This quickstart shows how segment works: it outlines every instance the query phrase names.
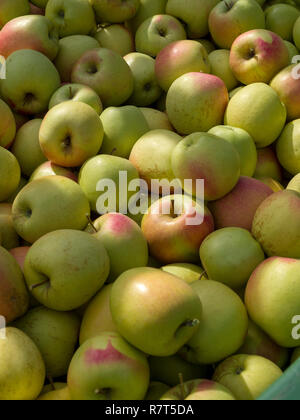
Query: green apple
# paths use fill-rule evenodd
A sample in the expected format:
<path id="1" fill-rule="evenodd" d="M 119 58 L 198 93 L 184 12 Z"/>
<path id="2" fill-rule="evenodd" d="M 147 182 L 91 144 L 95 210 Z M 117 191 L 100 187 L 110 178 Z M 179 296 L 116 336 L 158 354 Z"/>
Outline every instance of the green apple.
<path id="1" fill-rule="evenodd" d="M 282 167 L 292 175 L 297 175 L 300 171 L 300 118 L 291 122 L 286 126 L 278 140 L 276 146 L 277 152 L 277 156 Z"/>
<path id="2" fill-rule="evenodd" d="M 31 3 L 32 4 L 39 8 L 44 9 L 45 9 L 47 4 L 48 0 L 32 0 Z"/>
<path id="3" fill-rule="evenodd" d="M 144 267 L 130 270 L 122 274 L 113 285 L 110 298 L 112 316 L 118 330 L 125 339 L 134 346 L 147 354 L 157 356 L 169 356 L 174 354 L 197 332 L 202 315 L 202 306 L 199 297 L 184 281 L 175 276 L 157 269 Z"/>
<path id="4" fill-rule="evenodd" d="M 269 256 L 275 256 L 293 258 L 300 258 L 300 239 L 299 235 L 300 223 L 300 214 L 298 210 L 300 203 L 300 193 L 292 190 L 285 190 L 273 194 L 264 200 L 257 210 L 253 221 L 252 232 L 254 236 L 261 244 L 265 252 Z"/>
<path id="5" fill-rule="evenodd" d="M 271 188 L 273 192 L 278 192 L 284 190 L 283 184 L 282 186 L 278 181 L 277 181 L 271 178 L 261 178 L 261 181 Z"/>
<path id="6" fill-rule="evenodd" d="M 21 176 L 21 171 L 20 166 L 15 156 L 9 151 L 0 146 L 0 202 L 2 202 L 10 198 L 10 197 L 16 190 L 19 184 Z"/>
<path id="7" fill-rule="evenodd" d="M 291 64 L 294 57 L 295 56 L 299 55 L 299 51 L 293 43 L 288 41 L 284 40 L 284 42 L 289 52 L 289 61 Z"/>
<path id="8" fill-rule="evenodd" d="M 17 159 L 20 165 L 23 176 L 24 174 L 27 178 L 31 176 L 35 169 L 47 160 L 41 149 L 39 141 L 39 131 L 42 123 L 42 119 L 33 119 L 24 124 L 18 131 L 14 142 L 11 150 Z"/>
<path id="9" fill-rule="evenodd" d="M 1 281 L 0 300 L 1 316 L 5 317 L 6 323 L 10 323 L 17 318 L 25 314 L 28 308 L 29 302 L 29 297 L 26 288 L 21 270 L 13 256 L 4 248 L 0 247 L 0 259 Z"/>
<path id="10" fill-rule="evenodd" d="M 244 129 L 249 133 L 254 140 L 258 148 L 263 148 L 273 143 L 279 136 L 286 122 L 287 112 L 285 106 L 281 101 L 277 93 L 269 86 L 263 83 L 254 83 L 243 88 L 233 96 L 229 103 L 225 116 L 225 124 Z M 249 103 L 255 102 L 255 107 L 249 107 Z"/>
<path id="11" fill-rule="evenodd" d="M 97 22 L 100 23 L 106 22 L 111 23 L 121 23 L 126 21 L 134 17 L 138 10 L 139 6 L 139 0 L 115 0 L 112 2 L 104 0 L 89 0 L 89 1 L 93 8 L 96 15 Z"/>
<path id="12" fill-rule="evenodd" d="M 169 90 L 167 95 L 166 104 L 167 113 L 170 121 L 178 133 L 187 135 L 192 133 L 207 131 L 213 127 L 222 123 L 224 118 L 224 114 L 229 100 L 228 92 L 224 82 L 219 78 L 213 75 L 197 72 L 193 72 L 185 74 L 174 81 Z"/>
<path id="13" fill-rule="evenodd" d="M 213 379 L 229 389 L 238 400 L 244 400 L 251 401 L 256 399 L 262 395 L 268 388 L 282 376 L 282 370 L 272 362 L 260 356 L 246 355 L 237 355 L 231 357 L 220 364 L 215 373 Z"/>
<path id="14" fill-rule="evenodd" d="M 0 245 L 8 250 L 10 250 L 19 246 L 19 238 L 14 228 L 12 218 L 12 205 L 8 203 L 0 203 L 0 234 L 1 240 Z"/>
<path id="15" fill-rule="evenodd" d="M 102 124 L 96 111 L 91 107 L 85 103 L 72 101 L 66 101 L 50 109 L 44 118 L 39 133 L 39 141 L 42 150 L 47 159 L 58 165 L 65 167 L 75 167 L 80 166 L 88 159 L 96 155 L 101 147 L 104 133 Z"/>
<path id="16" fill-rule="evenodd" d="M 83 35 L 72 35 L 59 39 L 59 48 L 58 53 L 54 61 L 54 63 L 61 77 L 62 82 L 71 82 L 71 77 L 72 69 L 76 63 L 85 52 L 98 48 L 99 48 L 99 42 L 91 36 Z"/>
<path id="17" fill-rule="evenodd" d="M 300 17 L 298 17 L 297 21 L 295 23 L 293 30 L 293 40 L 295 45 L 299 50 L 300 48 Z"/>
<path id="18" fill-rule="evenodd" d="M 15 137 L 16 131 L 16 123 L 14 115 L 11 110 L 9 106 L 2 100 L 0 98 L 0 111 L 1 115 L 0 128 L 0 146 L 5 148 L 9 148 L 13 141 Z"/>
<path id="19" fill-rule="evenodd" d="M 168 0 L 140 0 L 140 5 L 136 14 L 129 22 L 129 26 L 132 28 L 134 33 L 135 33 L 138 28 L 144 21 L 150 17 L 161 14 L 165 14 L 166 5 Z"/>
<path id="20" fill-rule="evenodd" d="M 267 8 L 265 12 L 266 20 L 266 29 L 276 33 L 284 39 L 289 41 L 293 41 L 293 28 L 296 21 L 300 15 L 300 11 L 295 7 L 288 4 L 277 4 Z"/>
<path id="21" fill-rule="evenodd" d="M 44 386 L 41 392 L 40 396 L 41 396 L 47 393 L 54 391 L 58 391 L 66 388 L 67 387 L 67 383 L 63 382 L 53 382 Z"/>
<path id="22" fill-rule="evenodd" d="M 49 392 L 42 395 L 36 400 L 41 401 L 50 401 L 48 400 L 57 401 L 67 401 L 71 400 L 70 392 L 68 387 L 66 386 L 63 388 L 58 390 L 50 391 Z"/>
<path id="23" fill-rule="evenodd" d="M 0 0 L 0 29 L 8 22 L 15 18 L 19 16 L 28 15 L 29 15 L 30 11 L 30 7 L 29 2 L 28 0 Z"/>
<path id="24" fill-rule="evenodd" d="M 174 131 L 174 130 L 169 120 L 167 115 L 163 112 L 152 108 L 147 108 L 143 107 L 139 109 L 142 111 L 142 112 L 150 128 L 150 130 L 165 130 Z"/>
<path id="25" fill-rule="evenodd" d="M 210 280 L 199 280 L 190 286 L 202 302 L 203 312 L 200 324 L 198 329 L 194 335 L 180 351 L 179 354 L 191 363 L 200 364 L 211 364 L 216 363 L 233 354 L 240 348 L 244 341 L 248 327 L 248 318 L 245 306 L 239 296 L 228 287 L 221 283 Z"/>
<path id="26" fill-rule="evenodd" d="M 78 181 L 76 174 L 70 169 L 64 168 L 53 163 L 49 161 L 46 161 L 46 162 L 39 166 L 32 174 L 29 180 L 29 182 L 34 181 L 41 178 L 49 176 L 55 176 L 55 175 L 67 177 L 76 182 Z"/>
<path id="27" fill-rule="evenodd" d="M 21 177 L 19 184 L 16 190 L 15 189 L 13 193 L 6 201 L 12 205 L 15 199 L 18 194 L 28 182 L 28 180 L 23 177 Z"/>
<path id="28" fill-rule="evenodd" d="M 0 339 L 0 398 L 2 401 L 7 400 L 35 400 L 42 390 L 45 378 L 45 366 L 41 355 L 38 349 L 32 340 L 20 330 L 9 326 L 6 330 L 6 339 Z"/>
<path id="29" fill-rule="evenodd" d="M 260 245 L 252 236 L 248 230 L 233 227 L 229 228 L 220 229 L 210 234 L 203 242 L 200 248 L 200 258 L 203 266 L 209 278 L 222 283 L 235 290 L 245 287 L 253 271 L 260 263 L 264 261 L 265 257 L 264 253 Z"/>
<path id="30" fill-rule="evenodd" d="M 246 305 L 251 319 L 272 339 L 280 346 L 288 348 L 294 348 L 298 347 L 300 343 L 300 339 L 293 335 L 294 327 L 293 323 L 295 318 L 300 312 L 300 304 L 299 269 L 300 261 L 296 259 L 277 257 L 273 257 L 268 259 L 257 268 L 253 273 L 247 286 L 245 298 Z"/>
<path id="31" fill-rule="evenodd" d="M 98 240 L 87 233 L 73 230 L 58 230 L 42 237 L 31 247 L 26 257 L 24 270 L 26 282 L 34 297 L 42 304 L 48 308 L 59 311 L 70 311 L 79 307 L 86 303 L 100 290 L 107 278 L 109 273 L 109 259 L 106 250 Z"/>
<path id="32" fill-rule="evenodd" d="M 208 133 L 219 137 L 231 143 L 236 149 L 240 157 L 241 171 L 241 176 L 247 176 L 252 177 L 255 171 L 257 163 L 257 150 L 254 142 L 252 138 L 245 130 L 235 127 L 220 125 L 222 126 L 217 126 L 211 129 Z"/>
<path id="33" fill-rule="evenodd" d="M 10 103 L 15 111 L 30 115 L 42 113 L 47 110 L 49 101 L 52 95 L 58 88 L 60 84 L 60 79 L 59 74 L 54 65 L 48 58 L 41 53 L 34 50 L 18 50 L 11 54 L 6 61 L 6 79 L 1 81 L 1 93 L 6 102 Z"/>
<path id="34" fill-rule="evenodd" d="M 134 37 L 130 30 L 123 25 L 119 24 L 115 24 L 111 25 L 104 25 L 99 27 L 94 37 L 99 43 L 101 47 L 110 49 L 123 56 L 130 53 L 135 51 Z"/>
<path id="35" fill-rule="evenodd" d="M 299 193 L 300 195 L 300 174 L 297 174 L 289 183 L 287 187 L 288 190 L 293 190 Z"/>
<path id="36" fill-rule="evenodd" d="M 130 106 L 118 107 L 110 107 L 104 110 L 100 117 L 104 130 L 104 137 L 102 146 L 100 150 L 102 154 L 114 155 L 123 158 L 128 158 L 133 147 L 139 138 L 149 131 L 149 126 L 142 112 L 136 106 L 128 105 Z"/>
<path id="37" fill-rule="evenodd" d="M 204 38 L 199 38 L 201 39 L 196 39 L 196 41 L 201 43 L 205 48 L 208 54 L 209 54 L 215 50 L 216 50 L 216 46 L 215 45 L 211 40 Z"/>
<path id="38" fill-rule="evenodd" d="M 142 23 L 137 30 L 135 37 L 136 50 L 137 52 L 146 54 L 155 58 L 163 48 L 173 42 L 186 39 L 186 32 L 181 22 L 174 17 L 166 14 L 151 16 Z"/>
<path id="39" fill-rule="evenodd" d="M 208 58 L 211 66 L 211 73 L 216 76 L 223 80 L 229 92 L 235 88 L 239 85 L 239 81 L 235 77 L 230 67 L 229 60 L 230 55 L 230 51 L 225 49 L 219 49 L 221 50 L 216 50 L 210 53 Z M 250 1 L 256 1 L 252 0 Z"/>
<path id="40" fill-rule="evenodd" d="M 291 363 L 295 363 L 299 358 L 300 360 L 300 347 L 296 349 L 295 349 L 292 356 Z"/>
<path id="41" fill-rule="evenodd" d="M 79 319 L 74 313 L 64 312 L 57 312 L 43 307 L 39 307 L 29 311 L 26 315 L 14 322 L 14 326 L 22 331 L 32 339 L 40 351 L 45 363 L 47 376 L 53 378 L 65 376 L 74 353 L 78 338 L 80 324 Z"/>
<path id="42" fill-rule="evenodd" d="M 90 212 L 88 201 L 79 185 L 73 181 L 65 177 L 59 176 L 49 176 L 31 182 L 21 190 L 14 202 L 12 211 L 14 226 L 18 234 L 29 243 L 33 243 L 38 239 L 47 233 L 60 229 L 76 229 L 81 230 L 85 228 L 88 222 L 87 217 Z"/>
<path id="43" fill-rule="evenodd" d="M 96 27 L 95 16 L 91 6 L 87 0 L 72 0 L 71 4 L 68 0 L 48 0 L 45 12 L 45 16 L 51 21 L 58 30 L 60 38 L 73 35 L 87 35 Z"/>
<path id="44" fill-rule="evenodd" d="M 109 332 L 103 333 L 87 341 L 78 349 L 73 358 L 70 365 L 68 375 L 68 386 L 73 400 L 141 400 L 145 397 L 149 384 L 149 368 L 146 356 L 126 342 L 118 333 Z"/>
<path id="45" fill-rule="evenodd" d="M 257 158 L 258 156 L 255 172 L 253 176 L 258 179 L 263 180 L 263 179 L 270 178 L 281 183 L 282 179 L 282 169 L 280 165 L 275 152 L 271 146 L 266 148 L 258 149 L 257 152 Z"/>
<path id="46" fill-rule="evenodd" d="M 281 72 L 277 74 L 271 82 L 270 85 L 278 94 L 281 100 L 285 104 L 287 111 L 287 117 L 288 121 L 295 120 L 300 118 L 300 113 L 299 108 L 300 102 L 299 98 L 300 92 L 299 86 L 298 77 L 299 76 L 295 77 L 295 71 L 297 75 L 298 68 L 299 64 L 294 64 L 285 68 Z"/>
<path id="47" fill-rule="evenodd" d="M 161 94 L 161 89 L 158 84 L 156 79 L 155 70 L 155 60 L 151 57 L 145 54 L 137 53 L 134 52 L 129 54 L 124 57 L 132 72 L 134 80 L 134 88 L 133 92 L 131 96 L 128 100 L 128 103 L 138 106 L 148 106 L 152 104 L 160 98 Z"/>
<path id="48" fill-rule="evenodd" d="M 169 264 L 165 266 L 162 267 L 162 270 L 169 273 L 174 275 L 180 278 L 189 284 L 191 284 L 196 281 L 200 280 L 198 279 L 206 278 L 206 275 L 204 269 L 198 265 L 186 263 L 176 263 L 172 264 Z"/>
<path id="49" fill-rule="evenodd" d="M 145 399 L 147 401 L 158 401 L 170 388 L 169 386 L 160 382 L 155 381 L 151 381 Z"/>

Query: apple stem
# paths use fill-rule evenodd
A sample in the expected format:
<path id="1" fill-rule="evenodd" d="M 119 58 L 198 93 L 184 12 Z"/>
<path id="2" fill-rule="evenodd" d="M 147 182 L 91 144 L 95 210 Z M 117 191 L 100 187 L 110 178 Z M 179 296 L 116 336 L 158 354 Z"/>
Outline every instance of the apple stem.
<path id="1" fill-rule="evenodd" d="M 31 291 L 34 290 L 34 289 L 46 284 L 49 283 L 49 279 L 48 279 L 46 280 L 45 280 L 41 282 L 30 286 L 30 289 Z"/>
<path id="2" fill-rule="evenodd" d="M 50 385 L 53 391 L 55 391 L 56 390 L 53 379 L 49 374 L 48 378 Z"/>
<path id="3" fill-rule="evenodd" d="M 188 320 L 184 322 L 181 326 L 184 327 L 194 327 L 198 325 L 199 325 L 200 321 L 198 319 L 194 319 L 192 320 Z"/>
<path id="4" fill-rule="evenodd" d="M 71 99 L 73 95 L 72 90 L 72 86 L 69 86 L 70 97 Z"/>
<path id="5" fill-rule="evenodd" d="M 111 155 L 113 155 L 117 150 L 116 146 L 115 148 L 113 148 L 110 154 Z"/>
<path id="6" fill-rule="evenodd" d="M 86 214 L 86 216 L 88 220 L 89 223 L 95 232 L 95 233 L 99 233 L 98 232 L 94 224 L 93 223 L 89 214 Z"/>
<path id="7" fill-rule="evenodd" d="M 201 275 L 200 274 L 199 280 L 203 280 L 201 279 L 207 274 L 205 270 L 204 270 Z"/>
<path id="8" fill-rule="evenodd" d="M 185 396 L 184 383 L 183 375 L 184 374 L 180 373 L 179 374 L 180 387 L 182 400 L 185 400 Z"/>

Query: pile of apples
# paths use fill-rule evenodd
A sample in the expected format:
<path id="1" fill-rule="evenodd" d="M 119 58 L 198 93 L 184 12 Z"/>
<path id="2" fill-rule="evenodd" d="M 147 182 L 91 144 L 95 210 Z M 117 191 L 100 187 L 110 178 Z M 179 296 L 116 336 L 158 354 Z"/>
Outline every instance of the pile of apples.
<path id="1" fill-rule="evenodd" d="M 300 65 L 300 0 L 30 0 L 0 0 L 0 245 L 0 400 L 254 400 L 262 395 L 300 355 Z M 123 214 L 124 200 L 121 172 L 128 183 L 133 180 L 144 181 L 150 190 L 157 186 L 160 193 L 147 212 Z M 203 222 L 189 225 L 188 218 L 201 207 L 193 183 L 179 194 L 166 194 L 160 183 L 175 180 L 204 180 Z M 105 178 L 116 184 L 116 211 L 97 214 L 99 199 L 105 201 L 105 193 L 97 184 Z M 187 198 L 180 214 L 161 214 L 163 204 L 175 205 L 184 193 Z M 126 191 L 126 207 L 134 191 Z"/>

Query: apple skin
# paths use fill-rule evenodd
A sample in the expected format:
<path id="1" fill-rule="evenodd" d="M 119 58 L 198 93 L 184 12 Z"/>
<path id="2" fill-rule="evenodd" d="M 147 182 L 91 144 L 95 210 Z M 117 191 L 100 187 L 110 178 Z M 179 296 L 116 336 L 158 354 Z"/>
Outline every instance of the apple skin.
<path id="1" fill-rule="evenodd" d="M 70 401 L 71 399 L 70 392 L 67 386 L 63 388 L 58 390 L 50 391 L 40 396 L 37 400 L 38 401 L 50 401 L 48 400 L 57 401 Z"/>
<path id="2" fill-rule="evenodd" d="M 172 264 L 168 264 L 160 268 L 165 272 L 167 272 L 176 276 L 180 278 L 186 282 L 186 283 L 191 284 L 194 282 L 200 280 L 198 279 L 206 278 L 204 269 L 198 265 L 186 263 L 176 263 Z"/>
<path id="3" fill-rule="evenodd" d="M 65 177 L 57 176 L 49 176 L 31 182 L 25 186 L 16 198 L 13 204 L 13 220 L 14 226 L 19 235 L 29 243 L 33 243 L 47 233 L 60 229 L 76 229 L 81 230 L 85 228 L 88 222 L 86 215 L 90 213 L 89 205 L 88 201 L 79 185 L 73 181 Z"/>
<path id="4" fill-rule="evenodd" d="M 133 76 L 129 66 L 121 56 L 113 51 L 105 48 L 98 48 L 84 53 L 74 66 L 72 72 L 71 79 L 73 83 L 78 83 L 87 85 L 94 89 L 100 97 L 105 107 L 114 106 L 119 106 L 127 100 L 128 100 L 132 93 L 133 92 L 134 82 Z"/>
<path id="5" fill-rule="evenodd" d="M 248 132 L 256 143 L 257 148 L 267 147 L 277 139 L 285 125 L 286 121 L 287 113 L 285 106 L 281 101 L 277 93 L 269 86 L 263 83 L 254 83 L 244 87 L 233 96 L 230 101 L 225 114 L 225 124 L 243 129 Z M 249 107 L 249 103 L 255 102 L 255 107 Z"/>
<path id="6" fill-rule="evenodd" d="M 217 4 L 211 12 L 208 20 L 210 32 L 215 43 L 221 48 L 230 49 L 235 39 L 243 33 L 256 29 L 265 29 L 265 18 L 264 13 L 260 5 L 254 0 L 233 0 L 230 2 L 222 1 Z"/>
<path id="7" fill-rule="evenodd" d="M 101 23 L 105 22 L 112 23 L 121 23 L 127 21 L 135 16 L 138 10 L 139 6 L 139 0 L 125 0 L 127 1 L 119 0 L 115 0 L 112 2 L 104 0 L 89 0 L 89 2 L 92 6 L 96 15 L 97 23 Z"/>
<path id="8" fill-rule="evenodd" d="M 257 158 L 258 156 L 255 172 L 253 176 L 254 178 L 262 180 L 267 178 L 271 178 L 276 181 L 281 182 L 283 176 L 281 167 L 277 158 L 276 154 L 270 146 L 266 148 L 258 149 L 257 152 Z"/>
<path id="9" fill-rule="evenodd" d="M 24 247 L 19 247 L 12 249 L 9 251 L 12 256 L 14 257 L 22 271 L 22 272 L 24 271 L 24 267 L 26 256 L 29 251 L 30 247 L 26 246 L 22 246 Z"/>
<path id="10" fill-rule="evenodd" d="M 274 256 L 293 258 L 300 258 L 300 240 L 299 236 L 300 222 L 300 214 L 299 210 L 300 202 L 300 193 L 292 190 L 286 190 L 273 194 L 261 203 L 257 210 L 253 221 L 252 232 L 254 236 L 261 244 L 265 252 L 269 257 Z"/>
<path id="11" fill-rule="evenodd" d="M 297 21 L 295 23 L 293 30 L 293 40 L 296 47 L 300 50 L 300 17 L 298 17 Z"/>
<path id="12" fill-rule="evenodd" d="M 45 235 L 34 243 L 26 256 L 24 272 L 27 285 L 38 302 L 50 309 L 58 311 L 70 311 L 78 308 L 89 301 L 101 288 L 108 277 L 109 271 L 109 259 L 106 251 L 99 241 L 87 233 L 73 230 L 58 230 Z M 42 284 L 46 279 L 48 283 Z M 43 257 L 41 261 L 41 254 Z"/>
<path id="13" fill-rule="evenodd" d="M 136 50 L 137 52 L 146 54 L 155 58 L 162 49 L 173 42 L 186 39 L 186 33 L 182 24 L 175 17 L 165 14 L 159 15 L 152 16 L 145 20 L 137 30 L 135 37 Z"/>
<path id="14" fill-rule="evenodd" d="M 171 124 L 166 113 L 163 112 L 152 108 L 148 108 L 142 107 L 140 109 L 145 117 L 150 128 L 150 130 L 165 130 L 174 131 L 174 129 Z"/>
<path id="15" fill-rule="evenodd" d="M 0 397 L 1 401 L 35 400 L 39 395 L 43 387 L 45 379 L 45 366 L 40 352 L 32 340 L 25 334 L 21 331 L 9 326 L 6 330 L 6 339 L 0 341 L 0 374 L 2 382 Z"/>
<path id="16" fill-rule="evenodd" d="M 300 11 L 295 7 L 288 4 L 277 4 L 267 8 L 265 12 L 266 20 L 266 29 L 274 32 L 279 35 L 283 39 L 289 41 L 293 41 L 293 28 L 295 23 L 297 19 L 300 15 Z"/>
<path id="17" fill-rule="evenodd" d="M 14 0 L 16 1 L 8 0 L 0 0 L 0 29 L 8 22 L 15 18 L 19 16 L 28 15 L 30 14 L 30 6 L 28 0 Z"/>
<path id="18" fill-rule="evenodd" d="M 19 238 L 14 228 L 12 220 L 12 205 L 8 203 L 0 203 L 0 245 L 4 248 L 8 250 L 19 246 Z"/>
<path id="19" fill-rule="evenodd" d="M 278 192 L 284 190 L 284 187 L 277 181 L 271 178 L 261 178 L 260 180 L 272 189 L 273 192 Z"/>
<path id="20" fill-rule="evenodd" d="M 155 381 L 151 381 L 145 399 L 145 401 L 159 401 L 163 394 L 164 395 L 170 388 L 169 386 L 160 382 Z"/>
<path id="21" fill-rule="evenodd" d="M 297 175 L 300 171 L 300 153 L 299 149 L 300 145 L 300 141 L 299 137 L 300 131 L 300 118 L 291 122 L 286 126 L 278 140 L 276 146 L 277 156 L 281 165 L 283 166 L 283 168 L 293 175 Z"/>
<path id="22" fill-rule="evenodd" d="M 207 52 L 204 46 L 199 42 L 191 40 L 180 40 L 172 43 L 163 48 L 157 56 L 155 63 L 155 73 L 159 84 L 163 90 L 167 92 L 174 81 L 179 77 L 187 73 L 194 72 L 210 73 L 211 67 L 208 58 Z"/>
<path id="23" fill-rule="evenodd" d="M 258 355 L 270 360 L 277 365 L 282 369 L 283 369 L 287 366 L 289 358 L 289 350 L 279 346 L 266 335 L 253 321 L 249 319 L 249 323 L 248 334 L 243 346 L 239 349 L 237 353 L 239 354 Z"/>
<path id="24" fill-rule="evenodd" d="M 236 38 L 231 48 L 230 57 L 230 66 L 236 78 L 242 83 L 246 85 L 254 83 L 263 82 L 268 83 L 280 70 L 289 65 L 289 52 L 281 37 L 274 33 L 263 29 L 255 29 L 245 33 Z"/>
<path id="25" fill-rule="evenodd" d="M 144 353 L 155 356 L 167 356 L 174 355 L 193 335 L 197 331 L 202 315 L 202 306 L 199 298 L 189 285 L 177 277 L 157 269 L 144 267 L 130 270 L 122 274 L 113 285 L 111 292 L 110 301 L 112 316 L 119 332 L 126 340 Z"/>
<path id="26" fill-rule="evenodd" d="M 7 250 L 2 247 L 0 247 L 1 286 L 0 299 L 1 315 L 4 316 L 7 324 L 13 321 L 26 313 L 29 305 L 29 296 L 25 284 L 22 272 L 18 264 L 12 255 Z"/>
<path id="27" fill-rule="evenodd" d="M 227 141 L 211 134 L 198 132 L 190 135 L 182 140 L 175 148 L 172 155 L 172 167 L 175 177 L 181 180 L 183 186 L 185 180 L 204 180 L 205 184 L 204 198 L 208 201 L 216 200 L 223 197 L 235 187 L 240 177 L 240 158 L 238 153 L 234 146 Z M 191 189 L 189 185 L 185 187 L 188 194 L 197 195 L 195 181 Z"/>
<path id="28" fill-rule="evenodd" d="M 299 193 L 300 195 L 300 173 L 293 178 L 292 179 L 289 183 L 287 187 L 287 190 L 293 190 Z"/>
<path id="29" fill-rule="evenodd" d="M 144 116 L 138 107 L 130 105 L 129 106 L 117 107 L 109 107 L 104 110 L 100 117 L 104 130 L 104 137 L 102 146 L 100 152 L 103 154 L 112 155 L 128 159 L 132 149 L 137 140 L 149 131 L 149 126 Z"/>
<path id="30" fill-rule="evenodd" d="M 1 93 L 6 102 L 17 112 L 31 115 L 45 112 L 47 110 L 49 101 L 53 93 L 57 90 L 60 85 L 60 79 L 59 74 L 52 62 L 45 56 L 41 53 L 34 50 L 19 50 L 12 53 L 6 61 L 7 74 L 7 78 L 1 81 Z M 22 72 L 19 71 L 22 67 Z"/>
<path id="31" fill-rule="evenodd" d="M 70 365 L 68 375 L 68 386 L 73 400 L 141 400 L 145 397 L 149 384 L 149 366 L 145 355 L 126 342 L 118 333 L 112 332 L 103 333 L 87 341 L 78 349 L 73 358 Z"/>
<path id="32" fill-rule="evenodd" d="M 230 57 L 230 51 L 225 49 L 216 50 L 211 52 L 208 57 L 211 67 L 211 73 L 216 76 L 223 80 L 229 92 L 230 91 L 237 87 L 239 84 L 238 80 L 235 77 L 230 67 L 229 61 Z M 251 0 L 254 1 L 256 0 Z"/>
<path id="33" fill-rule="evenodd" d="M 39 133 L 39 140 L 42 151 L 46 158 L 56 164 L 67 168 L 80 166 L 88 159 L 96 155 L 101 147 L 104 133 L 102 124 L 96 111 L 86 104 L 81 102 L 69 101 L 58 104 L 49 110 L 43 120 Z"/>
<path id="34" fill-rule="evenodd" d="M 57 176 L 63 176 L 72 180 L 78 183 L 78 179 L 75 173 L 74 173 L 70 170 L 56 165 L 49 161 L 46 161 L 46 162 L 39 166 L 32 174 L 29 180 L 29 182 L 31 182 L 44 177 L 59 175 Z"/>
<path id="35" fill-rule="evenodd" d="M 14 190 L 13 194 L 5 201 L 8 203 L 13 204 L 13 203 L 15 199 L 18 194 L 28 182 L 28 180 L 23 177 L 21 177 L 20 181 L 16 190 Z"/>
<path id="36" fill-rule="evenodd" d="M 300 360 L 300 347 L 296 349 L 295 349 L 292 356 L 291 360 L 291 364 L 295 363 L 299 358 Z"/>
<path id="37" fill-rule="evenodd" d="M 30 177 L 34 170 L 43 163 L 47 160 L 41 149 L 39 141 L 39 131 L 42 123 L 42 119 L 33 119 L 24 124 L 18 131 L 14 142 L 11 150 L 17 159 L 20 165 L 22 174 L 26 176 L 26 177 Z"/>
<path id="38" fill-rule="evenodd" d="M 130 53 L 135 51 L 135 44 L 134 37 L 130 30 L 123 25 L 118 24 L 114 24 L 98 28 L 97 32 L 94 37 L 99 43 L 101 47 L 110 49 L 114 51 L 124 57 L 126 55 Z"/>
<path id="39" fill-rule="evenodd" d="M 27 16 L 22 16 L 9 21 L 2 29 L 0 33 L 0 48 L 1 54 L 6 58 L 16 50 L 28 49 L 32 49 L 40 52 L 47 56 L 51 60 L 53 60 L 57 54 L 58 50 L 58 35 L 51 22 L 46 17 L 38 15 L 29 15 Z"/>
<path id="40" fill-rule="evenodd" d="M 229 389 L 238 400 L 251 401 L 255 400 L 259 397 L 275 382 L 283 375 L 281 369 L 272 362 L 260 356 L 246 355 L 237 355 L 229 358 L 219 365 L 214 375 L 213 379 Z"/>
<path id="41" fill-rule="evenodd" d="M 239 227 L 251 231 L 253 219 L 256 211 L 262 202 L 273 193 L 272 189 L 260 181 L 253 178 L 241 176 L 235 188 L 228 194 L 219 200 L 209 203 L 209 207 L 214 217 L 216 228 L 219 229 L 229 227 Z"/>
<path id="42" fill-rule="evenodd" d="M 140 0 L 140 5 L 136 14 L 128 23 L 130 28 L 132 28 L 133 32 L 135 33 L 140 25 L 147 19 L 150 17 L 161 14 L 165 14 L 166 6 L 168 0 Z"/>
<path id="43" fill-rule="evenodd" d="M 30 13 L 33 15 L 45 15 L 45 8 L 44 10 L 46 3 L 41 7 L 39 7 L 31 2 L 30 3 Z M 38 0 L 36 0 L 37 5 L 38 4 Z M 45 0 L 43 1 L 47 2 L 49 0 Z M 42 0 L 40 1 L 42 2 L 43 0 Z"/>
<path id="44" fill-rule="evenodd" d="M 2 100 L 0 98 L 0 111 L 1 115 L 0 130 L 1 134 L 0 135 L 0 146 L 5 148 L 9 148 L 14 140 L 16 132 L 16 123 L 14 115 L 11 110 L 9 106 Z"/>
<path id="45" fill-rule="evenodd" d="M 289 54 L 289 63 L 292 63 L 292 60 L 294 56 L 299 55 L 299 51 L 294 44 L 288 41 L 284 40 L 284 42 L 287 48 L 288 48 Z"/>
<path id="46" fill-rule="evenodd" d="M 226 285 L 235 290 L 245 287 L 254 269 L 266 258 L 260 245 L 252 236 L 249 231 L 238 228 L 224 228 L 216 231 L 209 235 L 203 242 L 200 248 L 200 259 L 207 274 L 208 278 L 218 281 Z"/>
<path id="47" fill-rule="evenodd" d="M 232 393 L 227 389 L 223 386 L 215 382 L 208 380 L 200 379 L 194 380 L 196 379 L 186 382 L 181 385 L 178 385 L 173 388 L 165 393 L 161 398 L 161 400 L 172 400 L 174 401 L 187 400 L 218 401 L 234 401 L 235 399 Z"/>
<path id="48" fill-rule="evenodd" d="M 224 115 L 229 99 L 227 88 L 221 79 L 213 75 L 196 72 L 192 72 L 179 77 L 171 86 L 167 95 L 166 106 L 168 117 L 178 133 L 187 135 L 196 132 L 207 131 L 214 126 L 219 125 L 223 122 Z"/>
<path id="49" fill-rule="evenodd" d="M 174 195 L 166 196 L 153 203 L 149 209 L 147 214 L 144 215 L 142 222 L 142 230 L 144 235 L 148 242 L 150 253 L 156 259 L 164 264 L 178 263 L 182 262 L 191 263 L 195 263 L 199 262 L 199 248 L 205 237 L 211 233 L 214 229 L 214 220 L 209 210 L 204 205 L 204 208 L 188 196 Z M 182 202 L 182 211 L 180 215 L 164 214 L 163 210 L 166 205 L 170 205 L 172 210 L 172 206 L 176 208 L 176 201 L 179 206 Z M 194 218 L 204 216 L 203 222 L 199 224 L 188 225 L 191 211 Z"/>
<path id="50" fill-rule="evenodd" d="M 17 160 L 13 154 L 9 151 L 0 146 L 0 202 L 3 202 L 10 198 L 11 195 L 15 192 L 18 187 L 20 181 L 21 175 L 21 171 L 20 166 Z"/>
<path id="51" fill-rule="evenodd" d="M 99 42 L 91 36 L 85 35 L 74 35 L 66 37 L 59 39 L 59 48 L 58 53 L 54 61 L 54 63 L 61 77 L 62 82 L 71 82 L 71 75 L 73 67 L 83 54 L 88 51 L 99 48 Z"/>

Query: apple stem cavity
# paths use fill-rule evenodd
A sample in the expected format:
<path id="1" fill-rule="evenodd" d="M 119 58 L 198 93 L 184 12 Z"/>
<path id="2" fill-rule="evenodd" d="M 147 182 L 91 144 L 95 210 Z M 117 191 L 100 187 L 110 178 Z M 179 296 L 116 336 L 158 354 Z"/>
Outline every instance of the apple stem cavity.
<path id="1" fill-rule="evenodd" d="M 192 319 L 194 320 L 188 320 L 184 322 L 181 326 L 182 327 L 189 327 L 193 328 L 199 325 L 200 323 L 201 322 L 197 319 Z"/>
<path id="2" fill-rule="evenodd" d="M 98 234 L 98 232 L 94 224 L 93 223 L 91 218 L 89 214 L 86 214 L 86 217 L 91 227 L 92 227 L 96 234 L 97 232 Z"/>

